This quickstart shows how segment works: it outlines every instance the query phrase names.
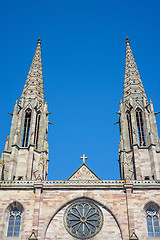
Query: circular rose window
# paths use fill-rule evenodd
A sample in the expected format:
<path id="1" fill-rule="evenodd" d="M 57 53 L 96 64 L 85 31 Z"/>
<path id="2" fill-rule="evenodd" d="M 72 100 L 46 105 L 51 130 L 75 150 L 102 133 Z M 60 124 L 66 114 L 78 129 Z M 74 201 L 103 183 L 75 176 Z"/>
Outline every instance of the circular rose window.
<path id="1" fill-rule="evenodd" d="M 98 206 L 92 201 L 85 199 L 81 200 L 76 201 L 70 205 L 69 206 L 66 210 L 65 214 L 64 215 L 64 224 L 67 231 L 73 236 L 80 239 L 85 239 L 90 238 L 97 234 L 101 229 L 103 224 L 103 217 L 102 212 Z"/>

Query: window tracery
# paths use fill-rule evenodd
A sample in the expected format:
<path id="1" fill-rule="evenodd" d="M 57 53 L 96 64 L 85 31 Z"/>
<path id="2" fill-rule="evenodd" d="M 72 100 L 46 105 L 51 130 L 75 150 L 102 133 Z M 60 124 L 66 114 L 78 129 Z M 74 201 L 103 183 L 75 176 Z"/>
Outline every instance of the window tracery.
<path id="1" fill-rule="evenodd" d="M 150 210 L 146 211 L 147 224 L 148 232 L 148 237 L 160 237 L 160 232 L 159 223 L 158 216 L 155 210 L 153 209 L 148 209 Z"/>
<path id="2" fill-rule="evenodd" d="M 92 201 L 85 199 L 81 199 L 83 200 L 76 201 L 68 207 L 65 213 L 64 218 L 64 224 L 66 229 L 72 236 L 77 238 L 80 239 L 86 239 L 90 238 L 94 236 L 101 230 L 103 223 L 103 216 L 101 211 L 97 205 Z"/>
<path id="3" fill-rule="evenodd" d="M 6 236 L 9 237 L 13 237 L 11 238 L 16 237 L 14 238 L 20 237 L 20 232 L 22 229 L 22 225 L 21 227 L 22 220 L 23 206 L 18 202 L 13 202 L 8 206 L 7 211 L 7 229 Z"/>
<path id="4" fill-rule="evenodd" d="M 13 210 L 11 210 L 10 213 L 8 227 L 7 237 L 19 237 L 20 230 L 21 220 L 21 211 L 17 209 Z"/>
<path id="5" fill-rule="evenodd" d="M 159 209 L 160 209 L 158 205 L 154 202 L 150 202 L 147 204 L 146 205 L 144 209 L 146 214 L 147 229 L 148 231 L 148 237 L 160 237 L 160 233 L 159 220 Z"/>

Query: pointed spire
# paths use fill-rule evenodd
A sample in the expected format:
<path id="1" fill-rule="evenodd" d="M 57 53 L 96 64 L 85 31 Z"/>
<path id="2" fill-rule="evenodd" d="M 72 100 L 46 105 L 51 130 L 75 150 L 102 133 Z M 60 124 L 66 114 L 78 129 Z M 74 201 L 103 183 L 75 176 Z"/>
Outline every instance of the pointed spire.
<path id="1" fill-rule="evenodd" d="M 43 41 L 39 38 L 37 41 L 37 45 L 36 49 L 31 66 L 30 67 L 29 71 L 25 84 L 21 97 L 22 100 L 22 98 L 27 99 L 33 99 L 37 98 L 38 100 L 43 102 L 44 100 L 43 81 L 42 65 L 41 52 L 41 41 Z"/>
<path id="2" fill-rule="evenodd" d="M 137 99 L 142 100 L 143 97 L 147 99 L 146 95 L 141 79 L 136 63 L 130 46 L 130 38 L 129 40 L 127 36 L 126 38 L 126 56 L 125 71 L 124 84 L 124 88 L 123 97 L 124 101 L 129 99 L 131 96 L 131 98 L 136 100 Z"/>

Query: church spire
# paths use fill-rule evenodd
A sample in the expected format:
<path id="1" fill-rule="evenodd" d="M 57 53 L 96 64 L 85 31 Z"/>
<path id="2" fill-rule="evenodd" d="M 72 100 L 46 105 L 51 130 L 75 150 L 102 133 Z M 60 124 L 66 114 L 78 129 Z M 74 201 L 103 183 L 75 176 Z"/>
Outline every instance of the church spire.
<path id="1" fill-rule="evenodd" d="M 121 179 L 126 179 L 129 177 L 130 179 L 145 180 L 149 179 L 150 180 L 160 180 L 160 169 L 158 159 L 158 153 L 160 148 L 157 128 L 156 123 L 155 114 L 152 102 L 149 105 L 140 76 L 130 45 L 128 37 L 126 37 L 126 58 L 125 69 L 124 84 L 123 101 L 120 102 L 119 120 L 120 126 L 120 134 L 119 155 L 120 171 Z"/>
<path id="2" fill-rule="evenodd" d="M 41 52 L 41 41 L 43 41 L 39 38 L 37 41 L 37 45 L 35 53 L 31 64 L 27 78 L 25 83 L 21 97 L 21 101 L 23 99 L 33 99 L 37 98 L 39 101 L 44 102 L 44 98 L 43 83 L 42 63 Z"/>
<path id="3" fill-rule="evenodd" d="M 141 79 L 136 63 L 130 46 L 130 41 L 127 36 L 126 39 L 126 57 L 125 70 L 124 83 L 123 100 L 125 101 L 131 99 L 129 98 L 135 99 L 142 100 L 142 98 L 146 98 L 147 99 L 146 95 Z"/>
<path id="4" fill-rule="evenodd" d="M 48 130 L 48 104 L 44 101 L 43 82 L 42 66 L 41 51 L 41 42 L 40 37 L 37 41 L 37 45 L 35 53 L 33 59 L 25 84 L 19 103 L 16 99 L 16 102 L 14 108 L 11 126 L 10 134 L 6 140 L 5 149 L 3 153 L 4 164 L 2 169 L 0 162 L 0 175 L 4 175 L 4 179 L 13 180 L 13 179 L 18 180 L 22 179 L 27 180 L 36 180 L 39 174 L 42 180 L 47 179 L 48 169 L 48 150 L 49 152 L 47 136 Z"/>

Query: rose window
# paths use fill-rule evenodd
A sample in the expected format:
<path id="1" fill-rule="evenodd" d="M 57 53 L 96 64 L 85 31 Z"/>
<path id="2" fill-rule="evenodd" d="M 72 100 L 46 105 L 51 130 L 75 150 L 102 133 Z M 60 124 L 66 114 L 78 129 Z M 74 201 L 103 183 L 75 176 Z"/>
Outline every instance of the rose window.
<path id="1" fill-rule="evenodd" d="M 93 237 L 95 235 L 101 230 L 103 222 L 103 216 L 101 211 L 99 207 L 93 202 L 89 200 L 85 199 L 86 200 L 80 200 L 75 202 L 68 207 L 65 213 L 64 218 L 64 224 L 67 231 L 73 236 L 80 239 L 84 239 Z"/>

